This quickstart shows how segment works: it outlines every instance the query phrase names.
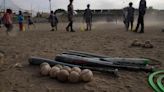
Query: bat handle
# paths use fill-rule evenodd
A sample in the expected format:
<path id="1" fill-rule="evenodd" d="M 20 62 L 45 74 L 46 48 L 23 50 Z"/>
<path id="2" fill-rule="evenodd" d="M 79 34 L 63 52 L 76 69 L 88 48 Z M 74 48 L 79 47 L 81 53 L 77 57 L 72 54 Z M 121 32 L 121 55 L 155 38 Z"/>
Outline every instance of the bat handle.
<path id="1" fill-rule="evenodd" d="M 119 69 L 115 69 L 114 72 L 114 76 L 115 74 L 118 78 L 119 77 L 118 70 Z"/>
<path id="2" fill-rule="evenodd" d="M 118 69 L 113 69 L 115 70 L 106 70 L 111 73 L 112 73 L 117 77 L 119 77 Z"/>

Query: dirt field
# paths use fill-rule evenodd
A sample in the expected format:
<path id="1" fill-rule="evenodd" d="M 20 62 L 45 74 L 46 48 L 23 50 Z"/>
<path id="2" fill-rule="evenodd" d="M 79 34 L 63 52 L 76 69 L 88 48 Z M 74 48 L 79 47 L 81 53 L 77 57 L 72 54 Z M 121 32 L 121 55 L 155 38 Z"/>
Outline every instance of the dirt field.
<path id="1" fill-rule="evenodd" d="M 6 36 L 4 29 L 0 29 L 0 52 L 4 54 L 4 62 L 0 61 L 0 92 L 152 92 L 152 90 L 149 86 L 147 82 L 148 73 L 142 72 L 132 72 L 120 70 L 119 75 L 120 75 L 119 79 L 109 74 L 105 74 L 97 72 L 94 72 L 94 80 L 89 83 L 69 84 L 71 83 L 61 83 L 55 80 L 48 77 L 44 77 L 39 74 L 39 67 L 35 66 L 30 66 L 28 63 L 28 58 L 31 56 L 38 56 L 47 58 L 52 59 L 58 54 L 62 53 L 63 51 L 70 50 L 74 50 L 90 52 L 99 54 L 106 55 L 113 57 L 144 57 L 156 59 L 160 61 L 161 65 L 160 69 L 164 68 L 164 34 L 160 31 L 164 25 L 163 23 L 148 23 L 151 25 L 146 25 L 145 34 L 142 34 L 130 32 L 126 32 L 122 24 L 109 23 L 105 23 L 101 22 L 102 23 L 95 23 L 93 31 L 87 32 L 79 32 L 79 26 L 76 26 L 76 31 L 78 32 L 73 33 L 69 33 L 64 30 L 66 24 L 60 24 L 59 31 L 50 32 L 49 24 L 37 24 L 37 28 L 29 31 L 23 32 L 19 32 L 15 31 L 13 32 L 14 36 Z M 134 39 L 139 39 L 140 41 L 151 40 L 155 47 L 155 48 L 151 49 L 135 48 L 128 47 Z M 24 66 L 21 68 L 12 67 L 17 63 L 20 63 Z M 17 30 L 17 28 L 14 29 Z"/>

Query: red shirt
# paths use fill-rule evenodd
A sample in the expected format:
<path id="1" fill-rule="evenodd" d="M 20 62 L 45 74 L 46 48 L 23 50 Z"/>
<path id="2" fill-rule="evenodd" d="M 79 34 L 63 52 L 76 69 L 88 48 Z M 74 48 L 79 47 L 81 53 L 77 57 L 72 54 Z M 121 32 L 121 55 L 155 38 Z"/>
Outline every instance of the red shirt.
<path id="1" fill-rule="evenodd" d="M 4 24 L 12 24 L 11 14 L 7 13 L 5 13 L 3 17 L 3 20 Z"/>

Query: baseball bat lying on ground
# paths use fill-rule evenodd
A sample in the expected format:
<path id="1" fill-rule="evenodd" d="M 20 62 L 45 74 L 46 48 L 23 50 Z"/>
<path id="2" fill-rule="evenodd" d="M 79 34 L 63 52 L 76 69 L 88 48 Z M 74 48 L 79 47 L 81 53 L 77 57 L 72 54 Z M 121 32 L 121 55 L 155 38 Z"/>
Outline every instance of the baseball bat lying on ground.
<path id="1" fill-rule="evenodd" d="M 65 66 L 74 67 L 78 67 L 84 69 L 89 69 L 94 71 L 98 71 L 101 72 L 115 74 L 113 75 L 118 76 L 118 69 L 114 69 L 110 68 L 112 69 L 107 68 L 109 69 L 105 68 L 91 67 L 87 66 L 83 66 L 70 64 L 56 61 L 48 59 L 36 57 L 30 57 L 29 60 L 28 60 L 31 65 L 39 65 L 45 62 L 50 64 L 52 66 L 59 64 Z"/>
<path id="2" fill-rule="evenodd" d="M 140 66 L 145 66 L 151 61 L 149 59 L 145 59 L 135 58 L 113 58 L 106 56 L 93 54 L 91 53 L 83 52 L 70 50 L 70 51 L 65 52 L 61 53 L 64 54 L 78 56 L 90 58 L 96 58 L 100 60 L 100 61 L 107 62 L 111 62 L 115 64 L 116 65 L 125 65 L 134 66 L 132 65 L 137 66 L 135 65 Z"/>
<path id="3" fill-rule="evenodd" d="M 143 66 L 139 66 L 135 65 L 137 66 L 132 65 L 134 66 L 120 64 L 120 65 L 115 64 L 112 62 L 104 62 L 102 61 L 98 58 L 90 58 L 77 56 L 73 55 L 64 54 L 56 56 L 55 60 L 60 62 L 67 63 L 71 64 L 84 66 L 95 67 L 111 68 L 117 68 L 131 70 L 138 71 L 142 71 L 151 72 L 153 71 L 153 67 Z"/>
<path id="4" fill-rule="evenodd" d="M 74 55 L 78 56 L 92 58 L 96 58 L 94 57 L 99 58 L 111 58 L 109 56 L 99 55 L 91 53 L 78 51 L 70 50 L 62 53 L 65 54 Z"/>

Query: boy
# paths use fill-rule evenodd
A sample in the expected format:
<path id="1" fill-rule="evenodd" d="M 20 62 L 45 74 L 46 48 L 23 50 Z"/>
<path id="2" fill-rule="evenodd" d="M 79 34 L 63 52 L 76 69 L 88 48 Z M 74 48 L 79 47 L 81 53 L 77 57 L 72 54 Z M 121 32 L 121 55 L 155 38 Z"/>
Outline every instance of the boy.
<path id="1" fill-rule="evenodd" d="M 88 3 L 87 8 L 85 11 L 83 17 L 84 15 L 84 19 L 86 23 L 86 31 L 90 30 L 91 32 L 92 20 L 92 12 L 90 8 L 90 3 L 89 5 Z"/>
<path id="2" fill-rule="evenodd" d="M 57 28 L 58 23 L 58 19 L 56 15 L 56 12 L 54 12 L 54 25 L 57 32 L 58 26 Z"/>
<path id="3" fill-rule="evenodd" d="M 30 27 L 32 24 L 35 28 L 35 25 L 31 18 L 31 16 L 28 16 L 28 20 L 27 18 L 28 24 L 28 29 L 30 29 Z"/>
<path id="4" fill-rule="evenodd" d="M 6 32 L 8 36 L 9 34 L 9 32 L 12 31 L 13 27 L 12 16 L 12 10 L 11 9 L 7 9 L 6 12 L 3 17 L 3 22 L 5 26 L 7 28 Z"/>
<path id="5" fill-rule="evenodd" d="M 20 31 L 24 31 L 23 27 L 25 26 L 23 24 L 24 18 L 21 11 L 19 11 L 18 20 L 19 25 L 19 29 Z"/>
<path id="6" fill-rule="evenodd" d="M 55 19 L 54 18 L 54 14 L 52 10 L 49 17 L 50 18 L 48 18 L 52 28 L 51 31 L 54 31 L 55 23 L 54 24 Z"/>
<path id="7" fill-rule="evenodd" d="M 73 17 L 74 13 L 73 4 L 72 5 L 73 1 L 74 0 L 70 0 L 70 4 L 68 6 L 68 17 L 69 23 L 67 27 L 66 26 L 66 31 L 70 32 L 68 31 L 72 32 L 76 32 L 73 30 Z"/>
<path id="8" fill-rule="evenodd" d="M 134 32 L 137 32 L 140 25 L 141 25 L 141 29 L 139 33 L 144 33 L 144 14 L 145 16 L 147 6 L 146 5 L 146 0 L 141 0 L 139 6 L 139 11 L 138 22 L 136 28 Z"/>
<path id="9" fill-rule="evenodd" d="M 135 9 L 133 7 L 133 3 L 131 2 L 130 1 L 129 6 L 127 9 L 127 32 L 129 28 L 130 23 L 131 25 L 131 32 L 133 30 L 133 26 L 134 18 L 134 13 Z"/>
<path id="10" fill-rule="evenodd" d="M 2 18 L 0 14 L 0 29 L 2 25 Z"/>
<path id="11" fill-rule="evenodd" d="M 127 28 L 126 24 L 127 26 L 127 7 L 126 7 L 124 8 L 123 9 L 123 23 L 124 23 L 126 28 Z"/>

